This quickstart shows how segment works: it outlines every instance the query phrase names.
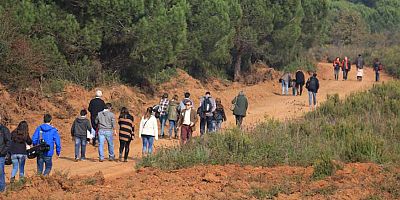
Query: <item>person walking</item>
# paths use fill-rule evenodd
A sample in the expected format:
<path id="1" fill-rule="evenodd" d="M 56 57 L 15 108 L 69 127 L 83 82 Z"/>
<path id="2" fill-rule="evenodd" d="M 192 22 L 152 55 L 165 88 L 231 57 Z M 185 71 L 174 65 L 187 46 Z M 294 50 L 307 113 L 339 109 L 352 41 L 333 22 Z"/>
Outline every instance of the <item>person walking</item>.
<path id="1" fill-rule="evenodd" d="M 116 128 L 116 123 L 115 116 L 111 111 L 112 107 L 112 103 L 106 103 L 106 107 L 102 112 L 98 113 L 98 115 L 96 119 L 96 124 L 98 124 L 99 146 L 98 150 L 99 156 L 99 161 L 102 162 L 104 161 L 104 143 L 106 139 L 108 146 L 109 157 L 109 161 L 114 161 L 115 159 L 114 149 L 113 138 L 113 132 L 115 137 L 116 135 L 117 137 Z"/>
<path id="2" fill-rule="evenodd" d="M 160 117 L 159 118 L 161 126 L 161 138 L 164 138 L 164 131 L 167 119 L 168 119 L 168 115 L 167 110 L 169 105 L 168 94 L 166 93 L 164 93 L 160 101 L 159 108 Z"/>
<path id="3" fill-rule="evenodd" d="M 303 87 L 305 83 L 305 78 L 304 74 L 301 70 L 297 70 L 296 75 L 295 73 L 296 79 L 296 85 L 297 91 L 297 95 L 300 95 L 301 96 L 303 91 Z"/>
<path id="4" fill-rule="evenodd" d="M 375 58 L 374 60 L 373 69 L 375 72 L 375 81 L 378 82 L 379 82 L 380 78 L 380 72 L 382 69 L 383 68 L 381 63 L 380 63 L 378 58 Z"/>
<path id="5" fill-rule="evenodd" d="M 139 130 L 139 137 L 142 138 L 142 145 L 143 143 L 142 152 L 142 157 L 146 156 L 147 155 L 151 155 L 153 151 L 154 140 L 158 140 L 158 130 L 157 119 L 152 115 L 153 107 L 148 107 L 144 115 L 141 120 Z"/>
<path id="6" fill-rule="evenodd" d="M 213 118 L 213 114 L 216 108 L 216 104 L 214 99 L 211 97 L 211 93 L 210 92 L 206 92 L 204 97 L 201 98 L 200 103 L 201 101 L 200 106 L 198 112 L 198 113 L 200 117 L 200 133 L 202 137 L 206 131 L 206 125 L 207 127 L 207 133 L 211 133 L 213 130 L 213 123 L 212 125 Z"/>
<path id="7" fill-rule="evenodd" d="M 167 110 L 168 114 L 169 126 L 169 139 L 173 138 L 172 137 L 172 131 L 174 131 L 176 140 L 178 137 L 177 125 L 176 123 L 178 119 L 179 114 L 178 113 L 179 108 L 178 97 L 179 96 L 175 95 L 174 96 L 170 102 Z"/>
<path id="8" fill-rule="evenodd" d="M 243 118 L 247 116 L 246 115 L 248 107 L 248 101 L 243 91 L 240 91 L 238 95 L 232 100 L 232 104 L 234 104 L 233 115 L 235 115 L 237 127 L 242 128 Z"/>
<path id="9" fill-rule="evenodd" d="M 181 130 L 181 145 L 185 144 L 189 141 L 192 136 L 193 131 L 195 130 L 195 126 L 198 120 L 197 113 L 193 108 L 192 103 L 192 102 L 188 100 L 184 102 L 186 108 L 181 111 L 180 116 L 177 123 Z"/>
<path id="10" fill-rule="evenodd" d="M 84 161 L 86 158 L 86 153 L 85 155 L 87 140 L 86 142 L 87 137 L 87 133 L 91 131 L 91 128 L 92 130 L 91 124 L 87 118 L 87 113 L 86 109 L 84 109 L 80 111 L 80 116 L 75 119 L 71 127 L 71 135 L 72 139 L 75 143 L 75 162 L 78 162 L 79 160 Z"/>
<path id="11" fill-rule="evenodd" d="M 282 95 L 288 95 L 289 85 L 291 80 L 291 76 L 290 72 L 286 72 L 282 75 L 281 79 L 282 89 Z"/>
<path id="12" fill-rule="evenodd" d="M 293 96 L 297 96 L 297 90 L 296 83 L 296 79 L 292 79 L 291 82 L 290 86 L 292 87 L 292 94 Z"/>
<path id="13" fill-rule="evenodd" d="M 4 192 L 6 188 L 5 175 L 5 157 L 6 157 L 10 147 L 11 143 L 11 135 L 9 129 L 1 123 L 0 124 L 0 192 Z M 0 115 L 0 123 L 2 119 Z"/>
<path id="14" fill-rule="evenodd" d="M 17 173 L 19 169 L 19 178 L 20 180 L 24 180 L 24 173 L 25 163 L 27 155 L 27 145 L 32 145 L 32 140 L 29 135 L 29 130 L 28 123 L 25 121 L 21 121 L 18 125 L 16 129 L 11 133 L 11 143 L 9 151 L 11 153 L 12 165 L 12 169 L 10 181 L 11 183 L 15 182 L 15 178 L 17 174 Z"/>
<path id="15" fill-rule="evenodd" d="M 362 81 L 363 76 L 363 72 L 364 60 L 362 56 L 360 55 L 362 54 L 359 54 L 357 60 L 356 59 L 357 75 L 357 79 L 358 81 Z"/>
<path id="16" fill-rule="evenodd" d="M 35 146 L 40 144 L 42 139 L 48 145 L 50 146 L 49 151 L 43 153 L 37 157 L 37 171 L 38 175 L 42 175 L 43 174 L 45 176 L 49 175 L 52 169 L 52 159 L 54 152 L 54 146 L 56 146 L 56 153 L 59 158 L 61 151 L 61 142 L 59 134 L 57 129 L 51 125 L 52 117 L 50 114 L 45 114 L 43 119 L 44 123 L 38 127 L 37 128 L 34 133 L 32 137 L 32 144 Z"/>
<path id="17" fill-rule="evenodd" d="M 128 157 L 130 148 L 130 144 L 131 142 L 134 138 L 134 120 L 133 116 L 129 113 L 129 111 L 126 107 L 122 107 L 124 108 L 121 108 L 120 114 L 118 122 L 120 128 L 119 129 L 119 139 L 120 143 L 119 154 L 119 161 L 122 162 L 127 162 Z"/>
<path id="18" fill-rule="evenodd" d="M 220 98 L 216 98 L 216 110 L 214 111 L 213 118 L 214 116 L 213 123 L 214 131 L 220 131 L 222 126 L 222 123 L 227 120 L 225 113 L 225 111 Z"/>
<path id="19" fill-rule="evenodd" d="M 345 57 L 343 61 L 342 62 L 343 79 L 343 80 L 347 80 L 348 76 L 348 72 L 350 71 L 351 67 L 351 63 L 349 59 L 347 58 L 349 57 Z"/>
<path id="20" fill-rule="evenodd" d="M 312 73 L 314 74 L 308 79 L 306 83 L 306 87 L 308 91 L 309 101 L 309 105 L 311 110 L 316 109 L 317 102 L 317 98 L 316 96 L 319 89 L 319 80 L 317 79 L 317 75 L 316 73 Z"/>
<path id="21" fill-rule="evenodd" d="M 334 72 L 334 76 L 336 81 L 339 79 L 340 63 L 340 58 L 338 57 L 336 57 L 333 63 Z"/>
<path id="22" fill-rule="evenodd" d="M 95 146 L 96 146 L 96 142 L 98 139 L 98 127 L 96 123 L 96 119 L 98 115 L 98 113 L 104 110 L 105 108 L 105 102 L 101 99 L 102 95 L 102 91 L 100 90 L 96 90 L 95 98 L 90 101 L 88 111 L 89 109 L 90 115 L 91 124 L 92 128 L 96 131 L 96 133 L 92 139 L 92 145 Z"/>
<path id="23" fill-rule="evenodd" d="M 178 110 L 180 114 L 181 110 L 185 109 L 186 107 L 185 108 L 185 103 L 186 101 L 190 101 L 192 104 L 192 108 L 196 108 L 195 107 L 193 100 L 190 99 L 190 94 L 189 92 L 185 92 L 184 95 L 184 100 L 183 98 L 179 105 L 179 109 Z"/>

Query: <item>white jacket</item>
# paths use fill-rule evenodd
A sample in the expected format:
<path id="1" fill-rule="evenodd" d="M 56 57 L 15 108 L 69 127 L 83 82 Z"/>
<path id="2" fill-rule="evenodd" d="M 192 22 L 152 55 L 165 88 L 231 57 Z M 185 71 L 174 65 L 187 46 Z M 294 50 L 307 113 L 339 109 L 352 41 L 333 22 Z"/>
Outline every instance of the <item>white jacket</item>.
<path id="1" fill-rule="evenodd" d="M 144 117 L 143 116 L 140 123 L 139 134 L 139 138 L 143 135 L 154 136 L 156 141 L 157 139 L 158 141 L 158 127 L 157 120 L 152 114 L 151 117 L 148 119 L 144 119 Z"/>

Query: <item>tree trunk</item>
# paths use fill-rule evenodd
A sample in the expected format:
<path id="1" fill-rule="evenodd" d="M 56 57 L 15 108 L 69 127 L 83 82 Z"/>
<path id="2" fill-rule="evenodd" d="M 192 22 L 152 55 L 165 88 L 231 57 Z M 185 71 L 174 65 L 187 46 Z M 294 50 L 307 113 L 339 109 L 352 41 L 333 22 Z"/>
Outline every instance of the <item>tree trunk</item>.
<path id="1" fill-rule="evenodd" d="M 240 80 L 241 76 L 241 61 L 242 57 L 241 59 L 242 53 L 240 48 L 239 50 L 236 57 L 236 61 L 234 67 L 234 81 L 238 82 Z"/>

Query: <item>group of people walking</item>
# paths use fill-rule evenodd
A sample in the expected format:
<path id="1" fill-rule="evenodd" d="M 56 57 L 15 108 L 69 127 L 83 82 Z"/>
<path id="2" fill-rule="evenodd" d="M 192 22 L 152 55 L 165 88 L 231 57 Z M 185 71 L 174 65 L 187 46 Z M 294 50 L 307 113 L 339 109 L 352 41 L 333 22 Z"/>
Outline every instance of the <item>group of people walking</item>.
<path id="1" fill-rule="evenodd" d="M 342 60 L 338 57 L 337 56 L 333 62 L 334 76 L 335 80 L 339 80 L 339 72 L 341 68 L 343 72 L 343 79 L 344 81 L 348 79 L 348 72 L 349 72 L 351 68 L 351 63 L 347 56 Z M 364 74 L 364 60 L 361 54 L 359 54 L 355 62 L 357 73 L 356 71 L 356 76 L 358 81 L 362 81 Z M 375 58 L 373 64 L 373 69 L 375 73 L 375 80 L 377 83 L 380 79 L 380 73 L 383 69 L 383 65 L 379 62 L 379 59 Z"/>
<path id="2" fill-rule="evenodd" d="M 169 138 L 172 139 L 172 133 L 174 133 L 174 138 L 181 140 L 181 144 L 187 143 L 190 139 L 197 123 L 200 117 L 200 134 L 216 132 L 221 130 L 222 125 L 227 119 L 224 106 L 223 106 L 220 98 L 213 99 L 210 92 L 206 92 L 205 96 L 201 98 L 200 105 L 196 110 L 194 107 L 194 103 L 190 98 L 190 93 L 186 92 L 182 101 L 178 102 L 178 96 L 174 95 L 172 99 L 168 100 L 168 94 L 163 95 L 159 105 L 147 108 L 139 123 L 138 137 L 142 139 L 142 156 L 152 154 L 154 141 L 158 140 L 159 134 L 158 117 L 160 121 L 160 137 L 165 138 L 164 133 L 167 119 L 169 123 Z M 115 160 L 113 137 L 118 135 L 119 139 L 119 161 L 123 162 L 127 162 L 129 154 L 130 144 L 135 137 L 135 131 L 134 118 L 126 107 L 121 108 L 119 117 L 116 120 L 111 103 L 105 103 L 102 99 L 102 92 L 97 89 L 95 98 L 90 101 L 88 111 L 84 109 L 81 110 L 78 117 L 73 121 L 71 128 L 71 136 L 75 146 L 75 153 L 74 157 L 76 162 L 86 160 L 86 145 L 91 142 L 94 146 L 98 145 L 99 163 L 105 160 L 104 145 L 107 141 L 108 149 L 108 160 L 113 161 Z M 52 169 L 52 160 L 54 151 L 58 157 L 61 153 L 61 140 L 58 130 L 52 124 L 52 116 L 46 113 L 43 117 L 43 123 L 35 129 L 32 139 L 29 134 L 29 127 L 27 121 L 21 121 L 18 125 L 16 129 L 11 132 L 6 126 L 0 124 L 0 192 L 5 190 L 5 175 L 4 168 L 7 160 L 11 160 L 12 168 L 10 182 L 14 182 L 19 170 L 19 178 L 23 180 L 26 158 L 27 160 L 30 147 L 33 149 L 44 143 L 48 148 L 39 153 L 34 157 L 37 161 L 37 175 L 49 175 Z M 246 115 L 248 104 L 247 98 L 242 91 L 232 101 L 232 111 L 236 118 L 237 127 L 241 127 L 243 119 Z M 180 127 L 180 135 L 177 134 Z M 87 117 L 90 112 L 90 118 Z"/>
<path id="3" fill-rule="evenodd" d="M 315 109 L 317 104 L 317 97 L 316 95 L 319 89 L 319 80 L 317 79 L 317 75 L 316 73 L 312 73 L 312 75 L 305 82 L 305 77 L 304 73 L 300 70 L 297 70 L 295 74 L 295 79 L 292 79 L 292 76 L 290 72 L 285 72 L 279 80 L 281 82 L 282 86 L 282 95 L 289 95 L 289 87 L 292 87 L 292 95 L 295 96 L 301 96 L 303 92 L 303 88 L 305 84 L 307 90 L 308 90 L 309 101 L 309 105 L 311 109 Z"/>

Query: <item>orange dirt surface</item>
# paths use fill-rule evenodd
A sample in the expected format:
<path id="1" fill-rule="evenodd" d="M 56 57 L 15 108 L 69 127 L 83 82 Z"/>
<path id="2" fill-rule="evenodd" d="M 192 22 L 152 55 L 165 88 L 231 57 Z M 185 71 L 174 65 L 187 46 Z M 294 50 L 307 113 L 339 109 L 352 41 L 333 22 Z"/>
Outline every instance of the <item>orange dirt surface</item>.
<path id="1" fill-rule="evenodd" d="M 399 189 L 399 183 L 387 181 L 399 176 L 394 175 L 394 171 L 389 172 L 385 168 L 369 163 L 354 163 L 344 165 L 343 169 L 337 171 L 333 176 L 320 180 L 313 180 L 311 176 L 313 172 L 312 167 L 297 167 L 281 166 L 269 168 L 231 165 L 223 166 L 198 166 L 186 169 L 165 172 L 149 168 L 126 174 L 114 179 L 105 179 L 100 172 L 92 176 L 73 176 L 57 173 L 48 178 L 36 177 L 30 178 L 22 191 L 9 192 L 4 195 L 3 199 L 83 199 L 169 199 L 173 200 L 178 199 L 268 199 L 290 199 L 294 200 L 301 199 L 367 199 L 368 197 L 379 196 L 385 199 L 394 199 L 393 190 Z"/>
<path id="2" fill-rule="evenodd" d="M 98 195 L 106 199 L 109 194 L 113 197 L 133 197 L 149 199 L 207 199 L 233 197 L 223 189 L 228 178 L 218 183 L 203 181 L 203 173 L 215 174 L 212 170 L 224 169 L 226 167 L 199 167 L 171 172 L 163 172 L 148 169 L 138 172 L 134 170 L 135 162 L 140 159 L 141 149 L 141 142 L 138 138 L 131 143 L 130 158 L 128 163 L 108 162 L 98 162 L 98 148 L 87 145 L 87 161 L 74 162 L 74 146 L 69 132 L 71 124 L 79 110 L 88 106 L 88 102 L 93 98 L 94 90 L 88 91 L 78 86 L 68 85 L 64 92 L 50 100 L 46 98 L 39 99 L 31 96 L 29 92 L 21 98 L 10 95 L 4 88 L 0 86 L 0 96 L 6 103 L 0 106 L 7 113 L 3 113 L 11 123 L 11 128 L 15 128 L 16 124 L 21 120 L 28 120 L 31 134 L 36 126 L 40 125 L 43 113 L 48 112 L 55 116 L 52 124 L 59 129 L 62 139 L 62 152 L 60 158 L 53 157 L 53 172 L 58 171 L 65 172 L 72 176 L 71 181 L 80 179 L 75 176 L 90 176 L 100 171 L 105 180 L 105 184 L 97 186 L 82 186 L 93 193 L 78 192 L 81 190 L 54 189 L 55 199 L 62 198 L 72 199 L 80 198 L 95 199 Z M 158 103 L 159 97 L 165 92 L 172 97 L 174 93 L 182 97 L 184 92 L 188 90 L 198 107 L 200 98 L 206 91 L 210 91 L 213 97 L 222 99 L 228 116 L 228 121 L 223 127 L 233 126 L 234 118 L 229 110 L 231 100 L 243 89 L 249 100 L 248 116 L 244 120 L 244 126 L 251 126 L 269 118 L 284 120 L 301 117 L 305 112 L 309 111 L 307 94 L 305 88 L 303 96 L 282 96 L 280 84 L 277 79 L 251 86 L 215 80 L 205 86 L 182 71 L 178 71 L 179 75 L 158 88 L 158 97 L 148 97 L 136 88 L 119 85 L 102 88 L 105 101 L 128 107 L 135 116 L 136 127 L 145 108 Z M 354 92 L 365 90 L 374 85 L 374 73 L 371 68 L 364 69 L 364 80 L 360 82 L 356 81 L 354 66 L 350 73 L 348 81 L 333 81 L 333 70 L 331 64 L 318 64 L 318 77 L 320 81 L 320 90 L 318 94 L 319 103 L 325 101 L 327 95 L 338 93 L 341 99 Z M 246 170 L 254 171 L 261 170 L 270 171 L 281 169 L 276 175 L 282 178 L 286 172 L 285 168 L 259 168 L 228 166 L 227 174 L 232 173 L 233 177 L 235 171 L 241 171 L 242 181 L 246 176 Z M 251 186 L 251 181 L 246 184 L 229 188 L 239 194 L 236 199 L 251 198 L 247 192 Z M 161 147 L 177 145 L 179 141 L 161 139 L 155 142 L 155 151 Z M 28 160 L 25 168 L 27 177 L 34 175 L 36 168 L 36 160 Z M 38 191 L 34 188 L 27 186 L 27 192 L 32 191 L 33 196 L 38 197 L 48 190 L 52 190 L 43 183 L 42 191 Z M 16 199 L 25 192 L 25 188 L 21 193 L 10 193 L 10 199 Z M 114 138 L 114 151 L 117 156 L 119 145 L 118 138 Z M 381 74 L 381 81 L 388 81 L 393 79 L 385 74 Z M 6 175 L 9 179 L 11 167 L 6 167 Z M 39 185 L 46 181 L 33 178 Z M 308 169 L 287 167 L 291 169 L 304 170 Z M 206 184 L 212 185 L 208 192 Z M 224 193 L 229 196 L 217 196 Z M 279 194 L 278 198 L 286 199 Z M 310 187 L 307 182 L 304 187 Z M 76 183 L 71 183 L 73 188 Z"/>

